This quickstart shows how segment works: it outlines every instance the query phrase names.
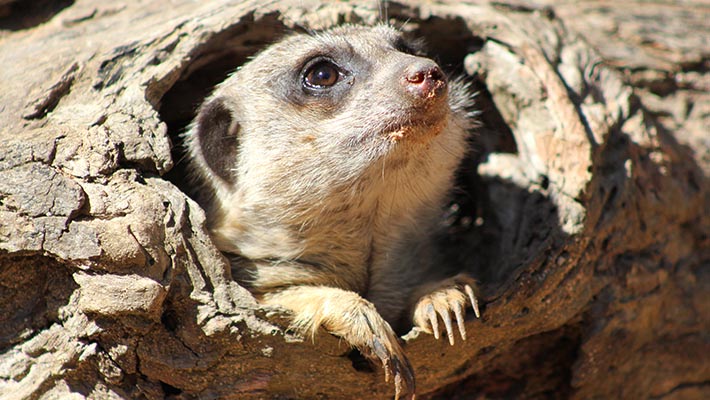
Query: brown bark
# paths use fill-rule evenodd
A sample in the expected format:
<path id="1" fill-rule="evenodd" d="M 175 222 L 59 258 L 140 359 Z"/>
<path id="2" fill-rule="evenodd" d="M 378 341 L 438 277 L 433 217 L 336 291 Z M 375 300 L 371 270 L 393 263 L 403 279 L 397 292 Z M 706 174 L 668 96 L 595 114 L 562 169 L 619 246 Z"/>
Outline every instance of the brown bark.
<path id="1" fill-rule="evenodd" d="M 710 183 L 710 95 L 708 6 L 701 3 L 566 2 L 539 9 L 519 1 L 480 5 L 419 1 L 388 6 L 389 19 L 429 41 L 432 54 L 454 73 L 466 73 L 479 90 L 480 129 L 462 176 L 462 194 L 454 205 L 442 263 L 461 266 L 479 278 L 485 307 L 482 320 L 467 320 L 468 341 L 454 346 L 414 332 L 407 336 L 405 349 L 415 369 L 420 398 L 710 398 L 710 297 Z M 230 268 L 205 233 L 203 211 L 178 188 L 185 186 L 180 160 L 179 133 L 206 92 L 253 53 L 289 30 L 327 27 L 341 22 L 375 23 L 380 19 L 376 1 L 335 4 L 306 1 L 242 2 L 149 2 L 47 1 L 42 9 L 0 0 L 0 144 L 0 398 L 382 398 L 393 393 L 379 371 L 361 363 L 335 338 L 323 332 L 313 342 L 293 335 L 284 312 L 259 308 L 249 293 L 231 280 Z"/>

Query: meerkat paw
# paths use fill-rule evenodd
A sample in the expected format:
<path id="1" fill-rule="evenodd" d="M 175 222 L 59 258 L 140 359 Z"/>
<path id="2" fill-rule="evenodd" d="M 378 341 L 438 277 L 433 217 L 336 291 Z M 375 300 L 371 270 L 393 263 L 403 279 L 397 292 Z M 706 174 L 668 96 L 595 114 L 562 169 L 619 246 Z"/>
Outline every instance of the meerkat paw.
<path id="1" fill-rule="evenodd" d="M 397 336 L 389 325 L 378 312 L 373 304 L 354 292 L 336 288 L 317 286 L 300 286 L 286 289 L 278 292 L 266 293 L 262 299 L 263 303 L 282 306 L 292 310 L 294 314 L 293 327 L 297 330 L 314 334 L 322 326 L 327 331 L 342 338 L 369 360 L 381 363 L 384 370 L 386 383 L 392 380 L 395 387 L 395 398 L 415 399 L 415 380 L 413 370 L 400 344 Z"/>
<path id="2" fill-rule="evenodd" d="M 402 348 L 396 335 L 388 324 L 377 312 L 371 304 L 362 313 L 353 319 L 353 334 L 343 336 L 368 359 L 381 362 L 385 375 L 385 381 L 389 383 L 392 378 L 395 388 L 395 399 L 403 398 L 414 399 L 415 385 L 413 370 Z"/>
<path id="3" fill-rule="evenodd" d="M 427 333 L 432 333 L 437 340 L 440 336 L 439 317 L 444 324 L 450 345 L 454 345 L 455 339 L 452 318 L 453 313 L 462 340 L 466 340 L 466 332 L 464 322 L 465 309 L 470 303 L 476 317 L 480 317 L 480 313 L 477 300 L 474 293 L 475 281 L 467 275 L 460 274 L 455 277 L 439 282 L 434 290 L 423 296 L 418 300 L 414 308 L 413 318 L 414 324 Z"/>

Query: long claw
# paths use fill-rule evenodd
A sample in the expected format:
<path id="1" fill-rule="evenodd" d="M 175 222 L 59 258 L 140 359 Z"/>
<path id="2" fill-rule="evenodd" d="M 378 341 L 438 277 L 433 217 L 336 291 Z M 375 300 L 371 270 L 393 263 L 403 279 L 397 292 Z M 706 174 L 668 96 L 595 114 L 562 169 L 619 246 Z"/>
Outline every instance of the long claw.
<path id="1" fill-rule="evenodd" d="M 448 311 L 449 310 L 440 310 L 439 313 L 443 321 L 446 328 L 447 334 L 449 341 L 450 345 L 454 345 L 455 344 L 451 317 Z"/>
<path id="2" fill-rule="evenodd" d="M 463 312 L 462 308 L 460 303 L 456 302 L 454 302 L 452 307 L 456 318 L 456 320 L 462 340 L 466 341 L 466 332 L 464 323 Z"/>
<path id="3" fill-rule="evenodd" d="M 366 347 L 366 353 L 379 359 L 382 363 L 385 376 L 385 382 L 390 382 L 391 377 L 395 388 L 395 399 L 409 399 L 411 395 L 415 392 L 415 380 L 411 366 L 405 355 L 401 351 L 397 351 L 398 347 L 392 348 L 386 346 L 387 341 L 387 337 L 374 335 Z M 396 342 L 392 343 L 397 346 Z"/>
<path id="4" fill-rule="evenodd" d="M 433 305 L 429 304 L 427 314 L 431 324 L 434 337 L 438 340 L 440 335 L 439 333 L 438 318 L 433 306 Z"/>
<path id="5" fill-rule="evenodd" d="M 474 294 L 473 288 L 469 285 L 465 285 L 465 290 L 471 302 L 472 307 L 474 311 L 475 316 L 480 319 L 480 314 L 479 307 L 477 299 Z"/>
<path id="6" fill-rule="evenodd" d="M 387 350 L 377 337 L 374 337 L 372 341 L 372 349 L 376 356 L 381 360 L 384 372 L 385 372 L 385 382 L 389 382 L 390 376 L 390 367 L 389 369 L 390 359 Z"/>
<path id="7" fill-rule="evenodd" d="M 407 359 L 398 359 L 397 367 L 399 372 L 398 375 L 400 379 L 404 378 L 404 383 L 406 386 L 408 396 L 410 399 L 414 399 L 414 395 L 416 390 L 414 374 L 410 364 Z"/>
<path id="8" fill-rule="evenodd" d="M 391 368 L 394 375 L 395 399 L 403 397 L 406 399 L 412 399 L 416 389 L 415 386 L 415 379 L 410 365 L 406 358 L 403 359 L 396 356 L 392 358 Z"/>
<path id="9" fill-rule="evenodd" d="M 395 374 L 394 382 L 395 386 L 395 400 L 398 400 L 402 391 L 402 378 L 400 374 Z"/>

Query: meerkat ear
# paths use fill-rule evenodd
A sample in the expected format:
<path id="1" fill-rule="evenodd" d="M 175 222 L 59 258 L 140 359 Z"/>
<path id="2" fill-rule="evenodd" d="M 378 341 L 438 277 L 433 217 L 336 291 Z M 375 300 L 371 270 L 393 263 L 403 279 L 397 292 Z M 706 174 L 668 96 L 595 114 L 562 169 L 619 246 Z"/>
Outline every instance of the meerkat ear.
<path id="1" fill-rule="evenodd" d="M 236 183 L 236 168 L 238 152 L 238 140 L 239 124 L 229 107 L 222 98 L 218 97 L 203 105 L 200 110 L 196 120 L 196 125 L 193 129 L 192 148 L 193 156 L 200 157 L 203 165 L 209 169 L 211 174 L 218 177 L 231 184 Z"/>

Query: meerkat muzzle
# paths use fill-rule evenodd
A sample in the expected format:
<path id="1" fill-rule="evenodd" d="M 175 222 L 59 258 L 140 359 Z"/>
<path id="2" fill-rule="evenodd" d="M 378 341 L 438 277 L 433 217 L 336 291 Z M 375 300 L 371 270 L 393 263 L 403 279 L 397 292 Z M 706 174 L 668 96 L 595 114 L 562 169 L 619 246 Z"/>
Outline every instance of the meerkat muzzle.
<path id="1" fill-rule="evenodd" d="M 408 68 L 405 72 L 403 83 L 407 91 L 418 99 L 425 100 L 436 98 L 444 98 L 447 91 L 447 82 L 444 74 L 439 67 L 433 61 L 425 59 Z"/>
<path id="2" fill-rule="evenodd" d="M 410 108 L 401 110 L 402 115 L 390 128 L 385 130 L 387 138 L 393 142 L 398 142 L 406 138 L 418 141 L 425 141 L 439 134 L 446 124 L 446 118 L 448 86 L 446 76 L 437 64 L 431 60 L 417 57 L 411 64 L 402 71 L 402 77 L 400 81 L 408 98 Z"/>

